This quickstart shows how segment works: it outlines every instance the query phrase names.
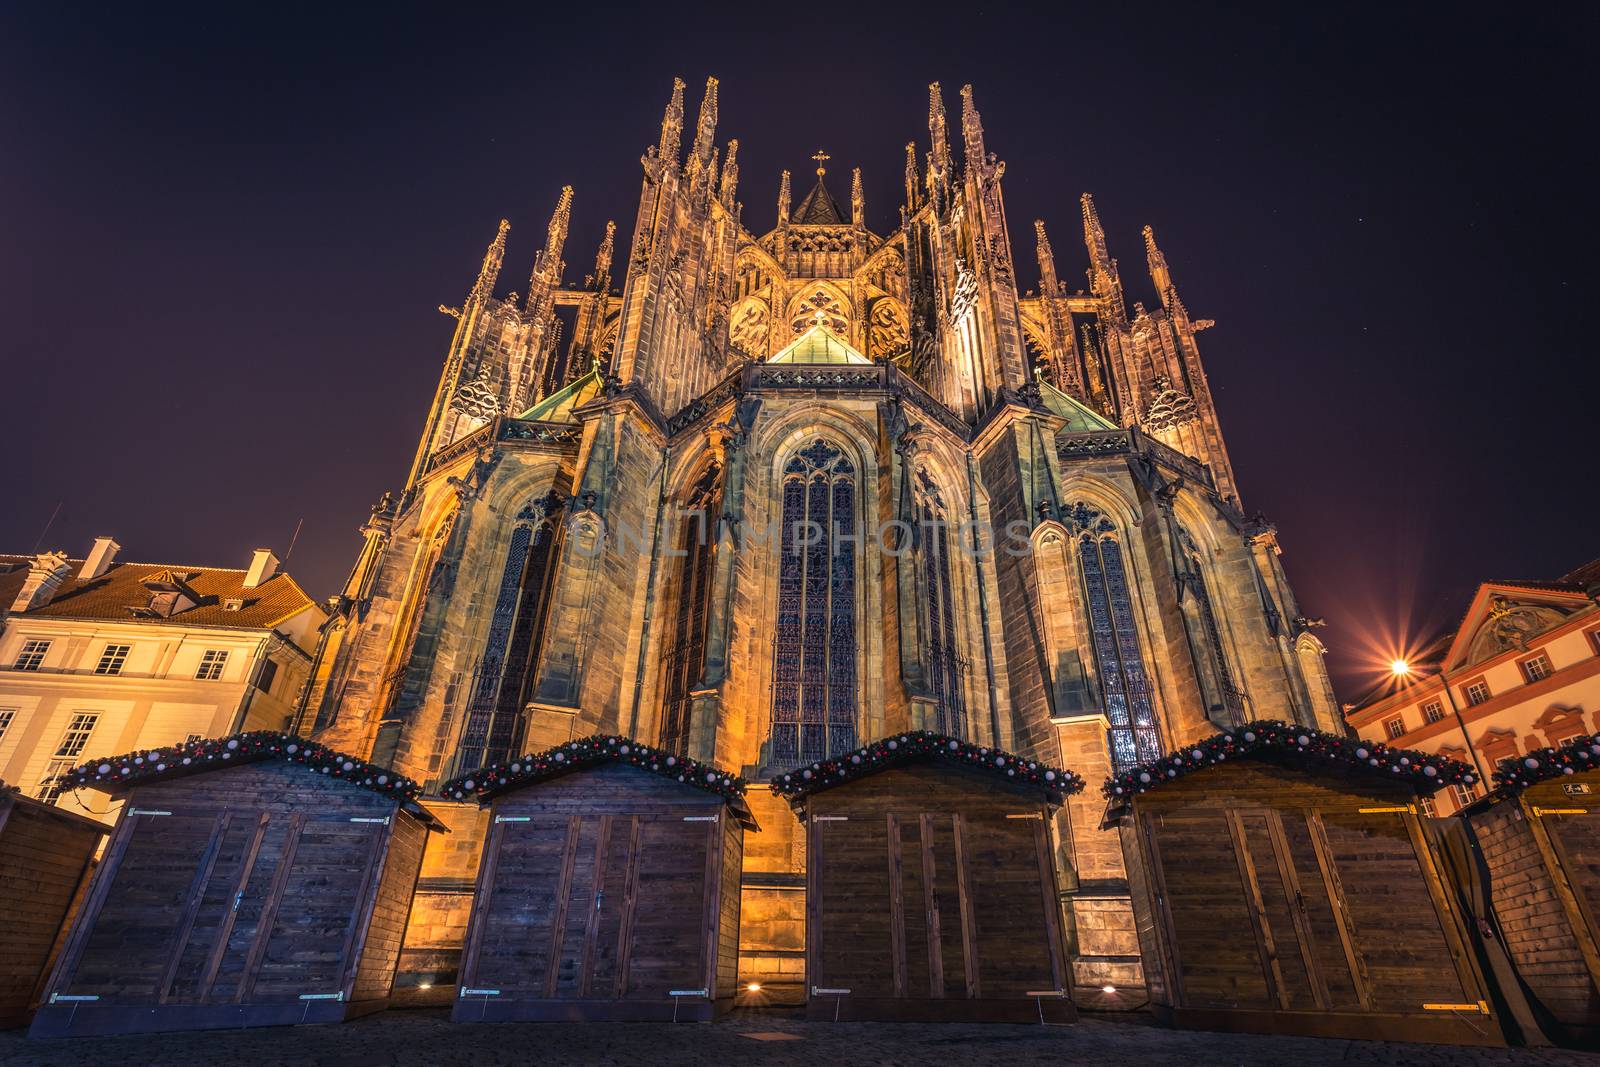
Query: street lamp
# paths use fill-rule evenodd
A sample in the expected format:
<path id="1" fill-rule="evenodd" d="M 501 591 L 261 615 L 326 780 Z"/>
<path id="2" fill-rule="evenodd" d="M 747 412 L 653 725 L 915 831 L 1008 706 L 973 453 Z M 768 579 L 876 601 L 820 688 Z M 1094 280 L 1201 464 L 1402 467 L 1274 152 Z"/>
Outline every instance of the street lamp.
<path id="1" fill-rule="evenodd" d="M 1437 676 L 1441 684 L 1452 714 L 1459 728 L 1477 774 L 1478 780 L 1487 789 L 1487 777 L 1484 771 L 1478 751 L 1472 740 L 1460 711 L 1454 699 L 1444 667 L 1441 665 Z M 1403 658 L 1398 658 L 1391 661 L 1390 668 L 1392 675 L 1403 683 L 1412 679 L 1414 672 L 1409 662 Z"/>

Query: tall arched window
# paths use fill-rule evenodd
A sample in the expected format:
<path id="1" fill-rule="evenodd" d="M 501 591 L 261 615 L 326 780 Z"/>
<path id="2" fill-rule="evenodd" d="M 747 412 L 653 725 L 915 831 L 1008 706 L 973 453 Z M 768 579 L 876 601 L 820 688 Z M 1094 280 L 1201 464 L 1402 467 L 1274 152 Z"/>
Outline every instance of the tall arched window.
<path id="1" fill-rule="evenodd" d="M 857 681 L 856 672 L 856 471 L 842 452 L 819 439 L 792 458 L 784 468 L 782 487 L 782 520 L 770 759 L 779 766 L 814 761 L 855 748 L 856 742 Z"/>
<path id="2" fill-rule="evenodd" d="M 1200 550 L 1187 530 L 1179 525 L 1178 530 L 1182 563 L 1180 596 L 1186 594 L 1182 608 L 1208 716 L 1219 725 L 1233 725 L 1242 720 L 1243 698 L 1230 670 L 1220 630 L 1204 574 Z"/>
<path id="3" fill-rule="evenodd" d="M 965 736 L 966 722 L 962 685 L 966 662 L 960 655 L 956 639 L 955 608 L 952 595 L 949 524 L 943 501 L 936 486 L 923 470 L 918 469 L 915 490 L 919 531 L 920 578 L 923 590 L 925 633 L 924 661 L 927 667 L 929 686 L 936 703 L 934 728 L 939 732 L 958 737 Z"/>
<path id="4" fill-rule="evenodd" d="M 703 673 L 708 609 L 722 490 L 722 469 L 713 462 L 691 489 L 675 519 L 682 524 L 677 542 L 682 558 L 665 654 L 663 669 L 663 702 L 658 746 L 670 752 L 687 756 L 694 688 Z"/>
<path id="5" fill-rule="evenodd" d="M 554 545 L 559 529 L 555 520 L 565 500 L 553 491 L 520 511 L 513 529 L 483 651 L 470 689 L 471 696 L 454 763 L 460 772 L 511 758 L 520 740 L 524 700 L 529 681 L 529 667 L 544 627 Z"/>
<path id="6" fill-rule="evenodd" d="M 1148 675 L 1142 658 L 1123 550 L 1115 526 L 1099 512 L 1081 502 L 1073 507 L 1071 515 L 1077 534 L 1088 617 L 1106 716 L 1109 721 L 1108 740 L 1114 764 L 1120 769 L 1160 757 L 1162 752 Z"/>

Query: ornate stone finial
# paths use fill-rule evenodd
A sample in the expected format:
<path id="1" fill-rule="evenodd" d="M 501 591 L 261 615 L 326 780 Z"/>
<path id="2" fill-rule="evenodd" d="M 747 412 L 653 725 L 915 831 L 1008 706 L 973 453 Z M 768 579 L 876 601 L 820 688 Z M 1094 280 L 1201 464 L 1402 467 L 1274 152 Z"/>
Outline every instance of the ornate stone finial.
<path id="1" fill-rule="evenodd" d="M 609 219 L 606 224 L 604 236 L 597 252 L 594 275 L 596 289 L 603 293 L 609 286 L 610 270 L 614 249 L 614 238 L 616 223 Z"/>
<path id="2" fill-rule="evenodd" d="M 731 206 L 734 200 L 738 179 L 737 157 L 739 142 L 736 138 L 728 142 L 728 152 L 722 168 L 720 186 L 720 195 L 726 205 Z"/>
<path id="3" fill-rule="evenodd" d="M 778 223 L 781 227 L 789 222 L 791 201 L 791 176 L 789 171 L 784 170 L 781 175 L 778 199 Z"/>
<path id="4" fill-rule="evenodd" d="M 940 84 L 936 81 L 929 84 L 929 130 L 932 143 L 932 161 L 935 169 L 941 172 L 947 171 L 949 164 L 949 152 L 946 117 Z"/>
<path id="5" fill-rule="evenodd" d="M 1166 260 L 1156 243 L 1152 227 L 1146 225 L 1142 231 L 1145 244 L 1149 274 L 1164 305 L 1170 305 L 1169 293 L 1174 288 Z"/>
<path id="6" fill-rule="evenodd" d="M 913 211 L 917 208 L 918 194 L 916 155 L 916 147 L 914 142 L 907 142 L 906 147 L 905 170 L 904 177 L 906 196 L 906 207 L 908 211 Z"/>
<path id="7" fill-rule="evenodd" d="M 852 189 L 851 193 L 852 215 L 852 225 L 859 227 L 864 225 L 864 197 L 862 186 L 860 168 L 853 168 L 852 173 Z"/>
<path id="8" fill-rule="evenodd" d="M 985 156 L 981 118 L 975 106 L 972 85 L 962 85 L 960 92 L 962 103 L 962 123 L 965 158 L 968 167 L 979 167 L 985 160 Z"/>
<path id="9" fill-rule="evenodd" d="M 503 218 L 499 223 L 497 234 L 487 249 L 481 265 L 479 274 L 469 297 L 469 303 L 481 301 L 491 296 L 503 262 L 506 248 L 506 239 L 511 225 Z"/>
<path id="10" fill-rule="evenodd" d="M 1041 281 L 1041 292 L 1048 296 L 1055 296 L 1059 290 L 1052 248 L 1042 219 L 1036 219 L 1034 225 L 1036 236 L 1036 252 Z"/>
<path id="11" fill-rule="evenodd" d="M 693 150 L 693 155 L 703 163 L 709 159 L 712 151 L 718 115 L 718 79 L 708 76 L 705 92 L 698 115 L 696 134 Z"/>
<path id="12" fill-rule="evenodd" d="M 530 311 L 537 311 L 537 303 L 544 291 L 559 285 L 564 269 L 562 258 L 564 243 L 569 230 L 573 195 L 573 188 L 569 185 L 563 188 L 547 228 L 547 239 L 545 247 L 537 255 L 529 286 L 525 308 Z"/>
<path id="13" fill-rule="evenodd" d="M 672 95 L 663 118 L 657 158 L 667 165 L 676 165 L 678 160 L 684 113 L 684 95 L 685 83 L 680 79 L 674 78 Z"/>
<path id="14" fill-rule="evenodd" d="M 1097 267 L 1110 261 L 1104 232 L 1091 194 L 1084 192 L 1080 199 L 1084 223 L 1085 242 L 1093 264 Z"/>
<path id="15" fill-rule="evenodd" d="M 826 170 L 824 164 L 831 159 L 831 155 L 820 149 L 809 158 L 817 163 L 816 174 L 820 180 L 825 174 Z"/>

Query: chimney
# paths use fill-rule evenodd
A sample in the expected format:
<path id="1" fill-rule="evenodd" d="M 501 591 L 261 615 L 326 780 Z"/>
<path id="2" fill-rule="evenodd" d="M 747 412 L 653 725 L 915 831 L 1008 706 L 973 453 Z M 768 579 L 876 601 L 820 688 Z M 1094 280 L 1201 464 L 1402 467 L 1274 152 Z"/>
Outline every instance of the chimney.
<path id="1" fill-rule="evenodd" d="M 244 588 L 256 588 L 274 576 L 277 572 L 279 560 L 270 549 L 258 548 L 253 553 L 249 568 L 242 584 Z"/>
<path id="2" fill-rule="evenodd" d="M 48 605 L 71 570 L 66 552 L 58 551 L 38 554 L 30 566 L 28 574 L 9 610 L 13 613 L 20 613 Z"/>
<path id="3" fill-rule="evenodd" d="M 104 575 L 110 568 L 121 546 L 111 537 L 102 536 L 95 539 L 93 546 L 87 556 L 77 577 L 81 581 L 89 581 Z"/>

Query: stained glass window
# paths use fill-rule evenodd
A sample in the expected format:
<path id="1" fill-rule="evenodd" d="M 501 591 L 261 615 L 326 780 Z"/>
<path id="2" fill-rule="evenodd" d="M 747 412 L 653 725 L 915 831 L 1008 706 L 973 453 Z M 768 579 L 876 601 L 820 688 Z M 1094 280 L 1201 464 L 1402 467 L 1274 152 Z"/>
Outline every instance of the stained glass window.
<path id="1" fill-rule="evenodd" d="M 559 528 L 553 519 L 563 501 L 553 494 L 520 512 L 512 534 L 482 654 L 470 689 L 471 695 L 455 763 L 460 771 L 509 759 L 518 745 L 524 696 L 528 680 L 531 655 L 536 650 L 546 614 L 544 610 L 553 544 Z"/>
<path id="2" fill-rule="evenodd" d="M 966 726 L 962 684 L 966 663 L 960 655 L 957 643 L 949 551 L 950 533 L 941 498 L 935 485 L 923 471 L 917 471 L 917 483 L 921 575 L 926 626 L 925 661 L 931 693 L 936 702 L 934 730 L 951 736 L 964 737 Z"/>
<path id="3" fill-rule="evenodd" d="M 703 675 L 708 611 L 721 500 L 721 468 L 713 463 L 693 487 L 675 519 L 682 526 L 677 538 L 682 556 L 678 581 L 674 585 L 677 599 L 672 611 L 668 645 L 664 658 L 663 703 L 659 746 L 668 751 L 687 756 L 692 722 L 693 689 Z"/>
<path id="4" fill-rule="evenodd" d="M 857 699 L 855 602 L 856 564 L 856 484 L 854 467 L 839 450 L 818 439 L 786 464 L 783 480 L 777 628 L 775 651 L 771 760 L 779 766 L 812 761 L 855 748 Z"/>
<path id="5" fill-rule="evenodd" d="M 1235 682 L 1228 663 L 1218 621 L 1216 617 L 1198 550 L 1191 535 L 1180 527 L 1180 535 L 1185 552 L 1188 556 L 1188 593 L 1194 597 L 1204 632 L 1204 638 L 1221 690 L 1221 698 L 1226 711 L 1233 714 L 1237 722 L 1243 715 L 1243 696 Z"/>
<path id="6" fill-rule="evenodd" d="M 1160 757 L 1162 753 L 1149 680 L 1142 657 L 1123 552 L 1114 526 L 1097 512 L 1081 504 L 1074 509 L 1089 622 L 1109 729 L 1108 739 L 1114 764 L 1120 769 Z"/>

